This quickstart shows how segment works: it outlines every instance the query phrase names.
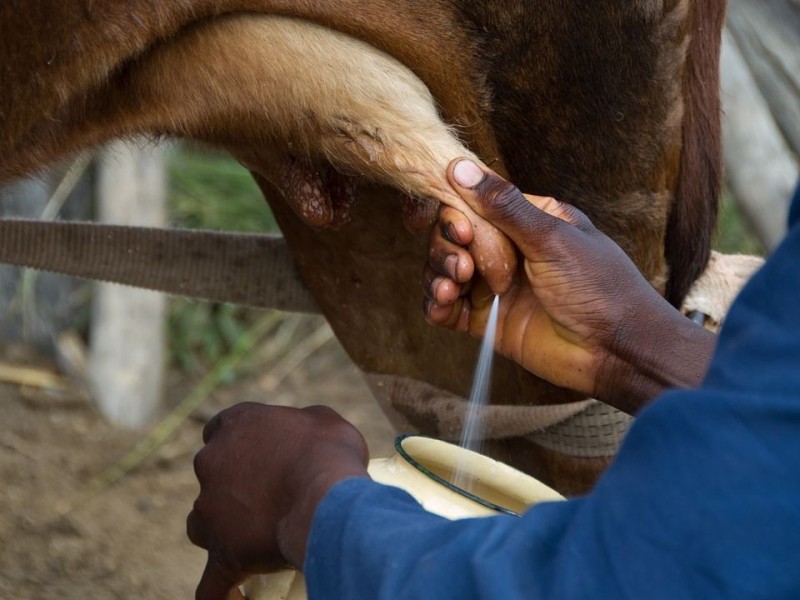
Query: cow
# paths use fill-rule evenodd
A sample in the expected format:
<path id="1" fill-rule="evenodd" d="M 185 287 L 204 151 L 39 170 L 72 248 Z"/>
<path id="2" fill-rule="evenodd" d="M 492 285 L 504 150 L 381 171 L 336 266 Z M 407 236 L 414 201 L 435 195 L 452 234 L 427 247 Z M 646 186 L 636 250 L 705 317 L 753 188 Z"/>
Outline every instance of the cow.
<path id="1" fill-rule="evenodd" d="M 629 254 L 645 276 L 677 307 L 707 263 L 720 188 L 719 50 L 725 0 L 604 0 L 597 2 L 533 0 L 433 0 L 423 3 L 412 0 L 44 0 L 34 3 L 10 0 L 0 5 L 0 184 L 34 172 L 74 152 L 114 138 L 143 134 L 191 139 L 227 150 L 251 171 L 272 208 L 299 271 L 345 349 L 364 372 L 377 399 L 397 427 L 445 438 L 457 438 L 476 352 L 476 341 L 426 325 L 420 309 L 421 295 L 414 286 L 426 257 L 425 230 L 439 201 L 461 208 L 474 220 L 478 269 L 494 273 L 500 263 L 508 275 L 488 282 L 499 293 L 508 286 L 516 254 L 501 234 L 472 215 L 446 183 L 445 165 L 458 155 L 478 158 L 524 190 L 574 203 Z M 543 381 L 502 359 L 495 368 L 486 452 L 534 475 L 566 494 L 586 491 L 608 462 L 629 418 Z"/>

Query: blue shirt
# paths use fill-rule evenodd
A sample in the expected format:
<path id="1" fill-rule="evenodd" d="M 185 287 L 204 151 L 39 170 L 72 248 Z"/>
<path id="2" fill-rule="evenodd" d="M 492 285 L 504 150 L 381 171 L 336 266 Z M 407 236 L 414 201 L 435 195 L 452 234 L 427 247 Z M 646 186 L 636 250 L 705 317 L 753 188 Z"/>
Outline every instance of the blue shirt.
<path id="1" fill-rule="evenodd" d="M 553 599 L 800 598 L 800 222 L 800 186 L 794 198 L 790 234 L 748 284 L 730 310 L 706 379 L 698 390 L 668 392 L 644 409 L 631 428 L 615 460 L 589 495 L 562 502 L 537 504 L 521 518 L 502 516 L 451 522 L 426 512 L 405 492 L 364 479 L 345 480 L 332 489 L 317 509 L 308 545 L 305 571 L 311 599 L 490 598 L 494 599 L 533 598 Z"/>

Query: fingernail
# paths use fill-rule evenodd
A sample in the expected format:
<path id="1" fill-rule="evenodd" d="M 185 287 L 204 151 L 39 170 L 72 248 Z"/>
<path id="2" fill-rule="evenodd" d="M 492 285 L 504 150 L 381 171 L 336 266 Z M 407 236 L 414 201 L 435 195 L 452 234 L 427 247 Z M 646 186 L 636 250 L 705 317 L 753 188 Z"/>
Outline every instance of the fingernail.
<path id="1" fill-rule="evenodd" d="M 448 241 L 458 244 L 458 233 L 456 228 L 453 223 L 449 223 L 444 230 L 444 234 Z"/>
<path id="2" fill-rule="evenodd" d="M 450 255 L 445 259 L 444 264 L 445 270 L 449 276 L 452 280 L 457 281 L 457 277 L 458 257 L 455 255 Z"/>
<path id="3" fill-rule="evenodd" d="M 453 172 L 453 179 L 461 186 L 467 188 L 472 188 L 479 184 L 484 179 L 484 173 L 474 162 L 465 159 L 458 162 L 455 166 Z"/>

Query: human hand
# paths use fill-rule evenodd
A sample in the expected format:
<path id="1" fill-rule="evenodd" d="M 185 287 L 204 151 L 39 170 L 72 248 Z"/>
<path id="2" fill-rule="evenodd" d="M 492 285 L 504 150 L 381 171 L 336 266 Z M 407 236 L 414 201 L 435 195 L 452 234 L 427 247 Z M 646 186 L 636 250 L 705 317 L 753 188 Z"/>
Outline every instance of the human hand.
<path id="1" fill-rule="evenodd" d="M 494 224 L 516 244 L 523 258 L 510 290 L 502 296 L 495 349 L 533 373 L 557 385 L 580 391 L 633 413 L 643 403 L 671 385 L 696 385 L 705 371 L 713 346 L 713 336 L 694 326 L 658 294 L 618 245 L 596 228 L 585 215 L 573 206 L 548 198 L 526 195 L 491 171 L 484 170 L 468 161 L 453 161 L 447 175 L 453 187 L 478 215 Z M 492 298 L 489 288 L 475 273 L 474 260 L 468 249 L 474 242 L 474 230 L 460 212 L 444 207 L 431 233 L 429 260 L 423 277 L 426 316 L 431 323 L 482 337 Z M 693 363 L 675 355 L 683 348 Z"/>
<path id="2" fill-rule="evenodd" d="M 304 562 L 306 543 L 316 507 L 332 486 L 348 477 L 368 477 L 366 467 L 368 456 L 365 440 L 356 429 L 332 410 L 321 406 L 299 409 L 243 403 L 221 412 L 208 423 L 203 432 L 204 447 L 195 456 L 195 470 L 202 489 L 187 520 L 187 534 L 192 542 L 208 551 L 208 560 L 196 593 L 197 600 L 233 600 L 242 598 L 237 586 L 252 574 L 272 571 L 289 566 L 300 568 Z"/>

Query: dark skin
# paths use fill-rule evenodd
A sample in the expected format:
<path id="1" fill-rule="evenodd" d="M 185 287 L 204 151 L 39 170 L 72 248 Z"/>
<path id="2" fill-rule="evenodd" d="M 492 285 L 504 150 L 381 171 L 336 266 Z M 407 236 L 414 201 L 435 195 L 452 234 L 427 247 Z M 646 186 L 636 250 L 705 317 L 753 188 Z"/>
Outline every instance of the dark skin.
<path id="1" fill-rule="evenodd" d="M 618 246 L 595 227 L 579 209 L 554 199 L 524 194 L 496 174 L 465 161 L 454 161 L 448 168 L 448 180 L 478 215 L 496 225 L 519 249 L 521 259 L 510 290 L 501 297 L 495 350 L 551 383 L 580 391 L 631 414 L 668 387 L 697 387 L 705 373 L 715 344 L 715 336 L 686 319 L 657 293 Z M 455 209 L 444 207 L 431 233 L 429 260 L 423 275 L 426 316 L 431 323 L 482 337 L 492 298 L 491 290 L 477 275 L 468 249 L 475 239 L 469 221 Z M 469 186 L 461 186 L 455 178 L 456 166 Z"/>
<path id="2" fill-rule="evenodd" d="M 298 409 L 242 403 L 219 413 L 205 427 L 203 433 L 204 446 L 195 457 L 194 465 L 201 489 L 187 520 L 187 535 L 193 543 L 208 550 L 208 560 L 196 593 L 198 600 L 238 600 L 242 598 L 237 585 L 251 575 L 303 564 L 310 525 L 316 506 L 334 484 L 351 477 L 368 477 L 366 469 L 368 458 L 367 446 L 360 433 L 331 409 L 321 406 Z"/>
<path id="3" fill-rule="evenodd" d="M 495 349 L 541 377 L 601 399 L 631 414 L 669 387 L 694 387 L 701 382 L 714 348 L 715 336 L 685 318 L 657 293 L 615 243 L 596 229 L 581 211 L 553 199 L 526 195 L 497 175 L 465 161 L 454 161 L 447 170 L 450 183 L 476 213 L 502 230 L 518 248 L 522 259 L 510 290 L 502 297 Z M 195 469 L 202 488 L 186 523 L 190 541 L 208 550 L 208 562 L 195 596 L 200 600 L 230 600 L 242 598 L 237 585 L 253 574 L 303 565 L 313 516 L 320 501 L 336 483 L 351 477 L 367 477 L 367 447 L 359 431 L 325 406 L 297 409 L 243 403 L 221 412 L 206 426 L 203 436 L 205 446 L 195 457 Z M 492 294 L 485 281 L 476 274 L 470 248 L 474 241 L 472 226 L 463 214 L 445 207 L 430 236 L 430 259 L 423 278 L 426 316 L 431 323 L 482 336 Z"/>

